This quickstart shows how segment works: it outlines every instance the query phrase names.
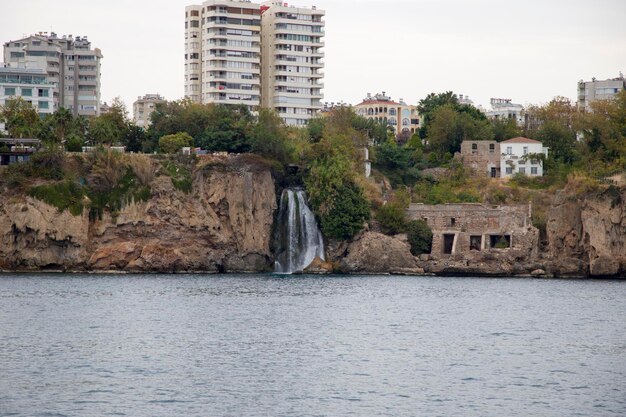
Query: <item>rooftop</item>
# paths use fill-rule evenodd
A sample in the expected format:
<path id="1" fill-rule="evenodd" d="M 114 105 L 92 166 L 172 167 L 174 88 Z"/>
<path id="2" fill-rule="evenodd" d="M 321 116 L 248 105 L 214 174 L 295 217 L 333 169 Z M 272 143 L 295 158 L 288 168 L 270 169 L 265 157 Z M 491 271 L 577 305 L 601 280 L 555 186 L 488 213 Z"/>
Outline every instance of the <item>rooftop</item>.
<path id="1" fill-rule="evenodd" d="M 541 144 L 541 142 L 536 140 L 524 137 L 515 137 L 517 138 L 513 138 L 500 142 L 503 143 L 536 143 Z"/>

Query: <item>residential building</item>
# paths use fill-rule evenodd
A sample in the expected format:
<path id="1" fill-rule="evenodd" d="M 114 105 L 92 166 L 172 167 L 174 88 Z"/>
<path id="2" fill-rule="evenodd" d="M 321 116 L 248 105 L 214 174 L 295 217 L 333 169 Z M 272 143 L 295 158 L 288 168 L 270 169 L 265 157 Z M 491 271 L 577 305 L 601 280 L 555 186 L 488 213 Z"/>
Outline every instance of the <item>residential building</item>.
<path id="1" fill-rule="evenodd" d="M 578 107 L 587 111 L 592 110 L 590 105 L 593 101 L 600 100 L 604 100 L 609 99 L 616 95 L 618 92 L 626 89 L 626 80 L 621 72 L 620 76 L 616 78 L 604 80 L 597 80 L 593 77 L 591 81 L 586 82 L 581 79 L 578 84 L 578 90 L 577 99 Z"/>
<path id="2" fill-rule="evenodd" d="M 357 114 L 368 119 L 373 119 L 389 125 L 393 128 L 396 135 L 403 133 L 416 133 L 420 127 L 420 118 L 416 107 L 406 104 L 402 98 L 397 103 L 383 92 L 372 96 L 369 92 L 365 99 L 360 103 L 354 106 Z"/>
<path id="3" fill-rule="evenodd" d="M 500 143 L 494 141 L 478 140 L 476 141 L 463 141 L 461 144 L 461 152 L 454 157 L 461 157 L 464 165 L 480 175 L 486 175 L 492 178 L 499 178 L 501 175 L 501 160 Z"/>
<path id="4" fill-rule="evenodd" d="M 515 174 L 521 174 L 529 176 L 543 176 L 543 164 L 540 155 L 548 156 L 548 147 L 543 147 L 542 142 L 524 137 L 517 137 L 500 142 L 501 157 L 500 166 L 501 177 L 504 178 L 510 177 Z"/>
<path id="5" fill-rule="evenodd" d="M 498 251 L 523 251 L 530 252 L 536 245 L 538 234 L 531 221 L 531 208 L 530 204 L 515 205 L 491 206 L 475 203 L 445 204 L 431 205 L 411 203 L 407 211 L 407 217 L 411 220 L 424 220 L 433 232 L 432 246 L 430 255 L 432 259 L 448 259 L 452 256 L 467 254 L 471 252 L 484 252 L 493 254 Z"/>
<path id="6" fill-rule="evenodd" d="M 185 96 L 197 103 L 244 104 L 254 111 L 260 103 L 260 65 L 261 55 L 260 35 L 261 29 L 260 4 L 242 0 L 208 0 L 199 5 L 188 6 L 185 10 Z"/>
<path id="7" fill-rule="evenodd" d="M 54 108 L 53 96 L 54 92 L 54 86 L 48 82 L 46 73 L 43 69 L 16 68 L 8 67 L 0 64 L 0 106 L 4 105 L 8 99 L 20 97 L 31 104 L 42 117 L 53 112 Z"/>
<path id="8" fill-rule="evenodd" d="M 60 37 L 55 33 L 42 32 L 25 38 L 4 43 L 4 61 L 12 67 L 44 70 L 47 74 L 48 82 L 53 85 L 54 91 L 53 96 L 54 110 L 63 107 L 71 111 L 74 115 L 95 116 L 100 115 L 100 61 L 103 57 L 99 48 L 92 49 L 90 41 L 85 37 L 71 35 Z"/>
<path id="9" fill-rule="evenodd" d="M 287 125 L 305 125 L 309 119 L 316 116 L 323 109 L 322 98 L 324 58 L 323 43 L 325 23 L 323 19 L 325 12 L 314 7 L 304 8 L 291 6 L 281 1 L 266 1 L 261 8 L 261 29 L 262 71 L 261 94 L 263 107 L 275 109 Z"/>
<path id="10" fill-rule="evenodd" d="M 166 102 L 165 98 L 157 94 L 147 94 L 142 97 L 140 96 L 133 104 L 133 120 L 136 125 L 140 127 L 146 128 L 151 124 L 150 117 L 151 113 L 153 112 L 157 104 Z"/>
<path id="11" fill-rule="evenodd" d="M 512 103 L 511 99 L 490 98 L 491 110 L 486 111 L 485 114 L 489 119 L 513 119 L 519 127 L 524 126 L 525 120 L 525 116 L 524 107 L 520 104 Z"/>
<path id="12" fill-rule="evenodd" d="M 260 4 L 244 0 L 207 0 L 201 4 L 185 7 L 185 97 L 199 103 L 244 104 L 254 111 L 260 106 L 275 109 L 287 125 L 304 125 L 322 109 L 323 50 L 324 11 L 314 8 L 297 8 L 280 1 L 270 1 Z"/>

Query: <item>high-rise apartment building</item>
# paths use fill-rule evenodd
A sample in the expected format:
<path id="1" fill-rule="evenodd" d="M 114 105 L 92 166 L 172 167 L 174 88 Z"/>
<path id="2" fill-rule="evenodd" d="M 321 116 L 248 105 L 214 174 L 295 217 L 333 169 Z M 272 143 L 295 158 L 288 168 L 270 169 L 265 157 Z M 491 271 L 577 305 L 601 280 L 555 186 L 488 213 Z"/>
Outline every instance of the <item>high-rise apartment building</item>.
<path id="1" fill-rule="evenodd" d="M 262 72 L 262 106 L 275 109 L 288 125 L 304 125 L 322 109 L 323 63 L 324 11 L 313 7 L 309 9 L 291 6 L 281 1 L 267 1 L 261 6 L 262 16 Z"/>
<path id="2" fill-rule="evenodd" d="M 275 109 L 288 125 L 303 125 L 322 108 L 323 51 L 324 23 L 322 19 L 324 12 L 313 7 L 309 9 L 294 7 L 280 1 L 271 1 L 261 4 L 240 0 L 208 0 L 200 5 L 187 6 L 185 10 L 185 96 L 199 103 L 245 104 L 253 111 L 259 106 Z"/>
<path id="3" fill-rule="evenodd" d="M 620 76 L 616 78 L 604 80 L 597 80 L 593 77 L 592 81 L 585 82 L 581 80 L 578 84 L 578 107 L 587 111 L 591 110 L 590 103 L 597 100 L 604 100 L 609 99 L 619 92 L 626 89 L 626 81 L 623 75 L 620 72 Z"/>
<path id="4" fill-rule="evenodd" d="M 156 104 L 166 102 L 165 98 L 157 94 L 147 94 L 142 97 L 140 96 L 133 104 L 133 120 L 136 125 L 140 127 L 147 128 L 151 122 L 150 117 L 151 113 L 155 110 Z"/>
<path id="5" fill-rule="evenodd" d="M 74 115 L 97 116 L 100 112 L 100 61 L 103 57 L 99 48 L 92 49 L 90 41 L 85 37 L 71 35 L 59 37 L 53 31 L 51 34 L 41 33 L 17 40 L 6 42 L 4 46 L 4 61 L 12 67 L 33 69 L 37 68 L 46 72 L 48 80 L 54 87 L 53 99 L 55 110 L 60 107 L 68 108 Z"/>
<path id="6" fill-rule="evenodd" d="M 208 0 L 200 5 L 186 7 L 185 14 L 185 96 L 199 103 L 243 104 L 255 109 L 260 103 L 260 55 L 261 51 L 260 40 L 260 5 L 248 1 L 228 0 Z"/>

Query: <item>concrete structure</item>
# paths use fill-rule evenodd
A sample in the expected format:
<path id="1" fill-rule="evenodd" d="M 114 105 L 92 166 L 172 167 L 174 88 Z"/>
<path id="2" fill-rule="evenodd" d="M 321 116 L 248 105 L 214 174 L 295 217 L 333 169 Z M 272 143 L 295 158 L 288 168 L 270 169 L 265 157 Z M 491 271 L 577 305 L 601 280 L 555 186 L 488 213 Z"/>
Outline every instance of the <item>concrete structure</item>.
<path id="1" fill-rule="evenodd" d="M 44 70 L 40 69 L 15 68 L 3 66 L 0 66 L 0 106 L 6 105 L 7 100 L 17 97 L 21 97 L 35 108 L 41 117 L 52 113 L 54 109 L 54 103 L 53 98 L 54 90 L 54 86 L 48 82 L 47 75 Z M 5 129 L 2 123 L 0 124 L 0 131 Z"/>
<path id="2" fill-rule="evenodd" d="M 461 151 L 458 157 L 462 158 L 464 165 L 472 169 L 477 173 L 498 179 L 501 175 L 501 160 L 500 143 L 493 141 L 463 141 L 461 144 Z"/>
<path id="3" fill-rule="evenodd" d="M 398 103 L 394 101 L 383 92 L 372 96 L 368 93 L 366 98 L 360 103 L 354 106 L 357 114 L 368 119 L 373 119 L 392 126 L 396 135 L 403 133 L 415 133 L 420 127 L 420 118 L 415 106 L 408 105 L 401 98 Z"/>
<path id="4" fill-rule="evenodd" d="M 151 113 L 154 111 L 156 104 L 166 102 L 165 98 L 157 94 L 147 94 L 142 97 L 140 96 L 133 104 L 133 120 L 136 125 L 143 128 L 147 128 L 151 124 L 150 117 Z"/>
<path id="5" fill-rule="evenodd" d="M 67 35 L 59 38 L 56 33 L 44 32 L 21 39 L 4 43 L 4 61 L 12 67 L 44 70 L 47 74 L 49 83 L 54 87 L 53 100 L 55 110 L 61 107 L 68 108 L 74 115 L 95 116 L 100 115 L 100 61 L 103 57 L 99 48 L 92 49 L 87 37 Z"/>
<path id="6" fill-rule="evenodd" d="M 261 8 L 262 15 L 261 19 L 262 33 L 261 41 L 262 57 L 262 81 L 261 85 L 262 106 L 275 109 L 287 125 L 304 125 L 322 109 L 323 67 L 323 40 L 325 23 L 323 19 L 325 12 L 314 7 L 304 8 L 291 6 L 281 1 L 266 1 Z"/>
<path id="7" fill-rule="evenodd" d="M 626 89 L 626 81 L 620 72 L 620 76 L 616 78 L 604 80 L 597 80 L 594 78 L 590 81 L 586 82 L 582 80 L 578 82 L 577 97 L 578 107 L 587 111 L 592 110 L 590 105 L 593 101 L 600 100 L 604 100 L 609 99 L 619 92 Z"/>
<path id="8" fill-rule="evenodd" d="M 532 139 L 521 137 L 517 137 L 500 142 L 501 158 L 500 169 L 502 178 L 510 177 L 515 174 L 521 174 L 529 176 L 543 176 L 543 170 L 542 161 L 539 159 L 533 159 L 532 155 L 542 154 L 548 157 L 548 148 L 543 146 L 541 142 Z"/>
<path id="9" fill-rule="evenodd" d="M 489 119 L 513 119 L 519 127 L 524 126 L 525 120 L 525 116 L 524 107 L 520 104 L 512 103 L 511 99 L 490 98 L 491 110 L 486 111 L 485 114 Z"/>
<path id="10" fill-rule="evenodd" d="M 261 21 L 259 4 L 241 0 L 208 0 L 199 5 L 187 6 L 185 12 L 185 96 L 195 102 L 200 103 L 240 104 L 248 106 L 253 111 L 260 105 L 260 56 L 261 50 L 260 41 Z"/>
<path id="11" fill-rule="evenodd" d="M 40 147 L 41 143 L 40 139 L 26 138 L 0 138 L 0 166 L 29 161 L 31 155 Z"/>
<path id="12" fill-rule="evenodd" d="M 487 206 L 482 204 L 448 204 L 432 205 L 416 204 L 412 203 L 407 211 L 407 215 L 410 220 L 425 220 L 433 233 L 431 255 L 432 259 L 441 259 L 456 255 L 462 255 L 471 252 L 498 251 L 505 251 L 511 249 L 531 249 L 536 242 L 536 230 L 532 226 L 530 205 Z"/>

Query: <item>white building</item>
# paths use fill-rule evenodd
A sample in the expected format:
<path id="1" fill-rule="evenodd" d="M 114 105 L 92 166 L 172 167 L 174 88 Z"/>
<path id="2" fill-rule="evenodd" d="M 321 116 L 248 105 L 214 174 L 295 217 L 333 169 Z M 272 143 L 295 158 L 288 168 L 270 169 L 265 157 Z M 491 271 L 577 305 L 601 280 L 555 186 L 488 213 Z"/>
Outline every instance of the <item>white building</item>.
<path id="1" fill-rule="evenodd" d="M 524 113 L 524 107 L 520 104 L 512 103 L 511 99 L 490 98 L 491 110 L 485 112 L 486 116 L 491 119 L 513 119 L 518 126 L 523 126 L 525 122 Z"/>
<path id="2" fill-rule="evenodd" d="M 500 142 L 501 160 L 500 167 L 501 177 L 504 178 L 510 177 L 516 174 L 520 174 L 530 176 L 543 176 L 543 165 L 540 158 L 533 158 L 533 156 L 543 154 L 546 158 L 548 155 L 548 148 L 543 146 L 539 141 L 523 137 L 517 137 Z"/>
<path id="3" fill-rule="evenodd" d="M 270 1 L 260 4 L 242 0 L 208 0 L 200 5 L 187 6 L 185 10 L 185 97 L 198 103 L 243 104 L 255 111 L 259 106 L 275 109 L 287 125 L 304 125 L 322 109 L 323 61 L 324 11 L 314 8 L 302 8 L 291 6 L 281 1 Z"/>
<path id="4" fill-rule="evenodd" d="M 48 34 L 44 32 L 21 39 L 4 43 L 4 61 L 12 67 L 19 67 L 32 69 L 37 68 L 45 71 L 48 77 L 48 81 L 54 88 L 53 96 L 54 110 L 62 106 L 71 111 L 74 115 L 95 116 L 100 115 L 100 61 L 103 57 L 99 48 L 92 49 L 90 41 L 85 37 L 71 35 L 60 37 L 55 33 Z"/>
<path id="5" fill-rule="evenodd" d="M 322 98 L 324 58 L 323 41 L 325 24 L 323 19 L 325 12 L 314 7 L 308 8 L 296 7 L 281 1 L 266 1 L 261 8 L 262 36 L 261 40 L 262 58 L 262 107 L 275 109 L 287 125 L 305 125 L 309 119 L 317 115 L 323 109 Z"/>
<path id="6" fill-rule="evenodd" d="M 150 116 L 153 111 L 158 103 L 163 103 L 166 101 L 163 97 L 158 94 L 147 94 L 142 97 L 140 95 L 137 100 L 133 104 L 133 120 L 136 125 L 143 128 L 147 128 L 151 124 Z"/>
<path id="7" fill-rule="evenodd" d="M 610 99 L 615 96 L 618 92 L 626 89 L 626 81 L 620 72 L 620 76 L 616 78 L 604 80 L 597 80 L 592 77 L 592 81 L 586 82 L 582 80 L 578 82 L 578 102 L 578 107 L 587 111 L 591 111 L 590 103 L 597 100 L 603 100 Z"/>
<path id="8" fill-rule="evenodd" d="M 243 104 L 254 110 L 260 103 L 260 33 L 261 29 L 260 4 L 239 0 L 208 0 L 199 5 L 188 6 L 185 10 L 185 96 L 198 103 Z"/>
<path id="9" fill-rule="evenodd" d="M 5 105 L 8 99 L 20 97 L 32 105 L 41 117 L 50 114 L 54 111 L 53 93 L 54 89 L 53 85 L 47 82 L 47 75 L 44 70 L 39 69 L 13 68 L 4 66 L 0 66 L 0 106 Z M 4 125 L 0 123 L 0 131 L 4 131 Z"/>

